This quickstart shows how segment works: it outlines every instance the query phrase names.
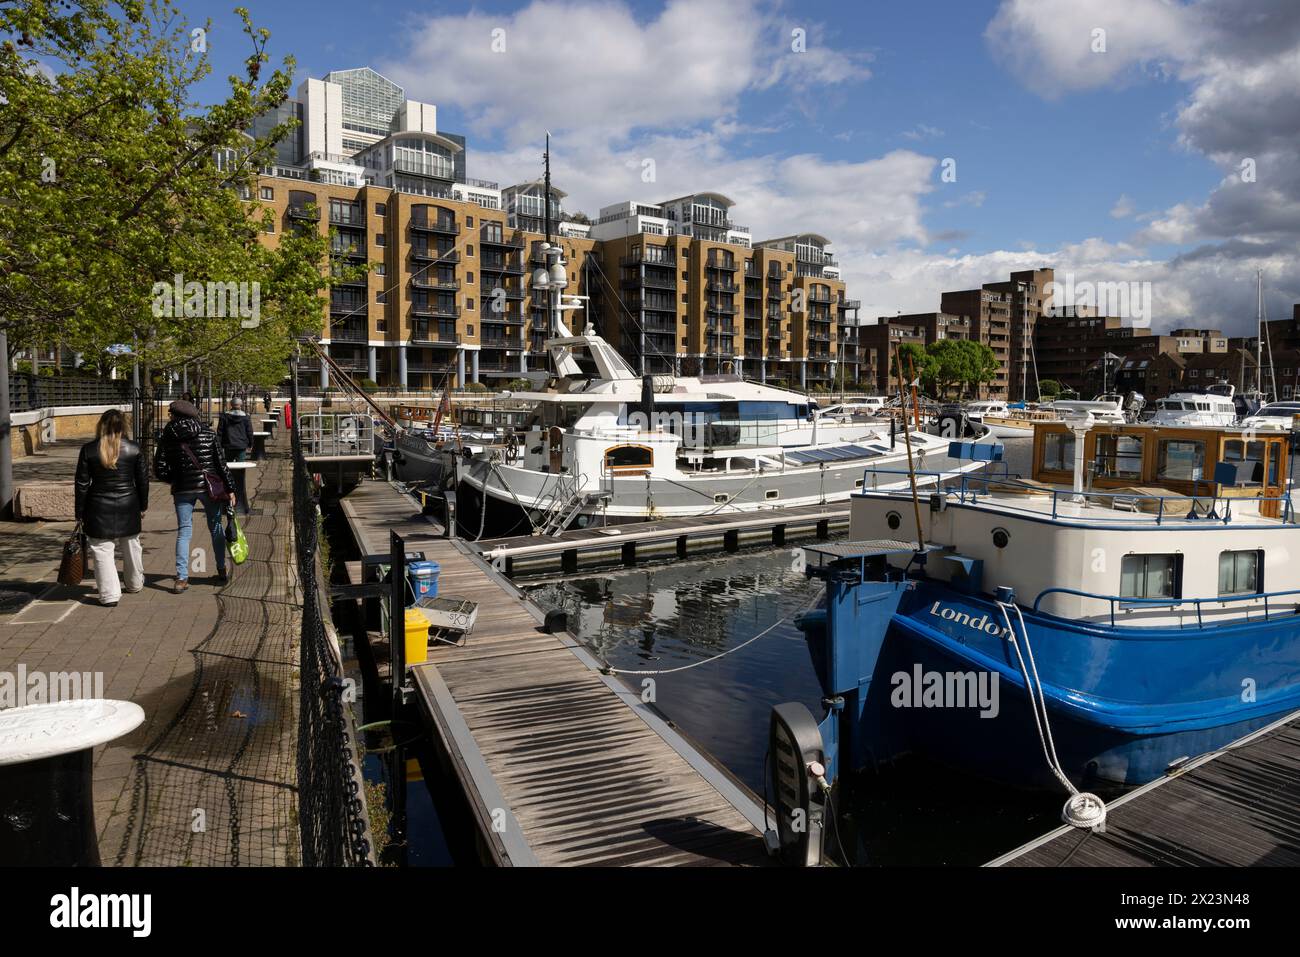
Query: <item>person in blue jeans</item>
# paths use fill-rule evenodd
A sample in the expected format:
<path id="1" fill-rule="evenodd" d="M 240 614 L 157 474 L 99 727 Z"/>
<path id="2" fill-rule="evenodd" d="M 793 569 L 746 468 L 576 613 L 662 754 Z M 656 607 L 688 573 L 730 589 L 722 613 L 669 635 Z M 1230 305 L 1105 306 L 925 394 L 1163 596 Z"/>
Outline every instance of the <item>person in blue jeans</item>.
<path id="1" fill-rule="evenodd" d="M 189 562 L 195 504 L 201 504 L 210 535 L 218 582 L 223 584 L 229 581 L 226 560 L 226 544 L 222 523 L 223 511 L 234 506 L 234 501 L 215 501 L 208 496 L 205 472 L 219 476 L 229 491 L 235 488 L 216 433 L 198 420 L 198 409 L 191 403 L 179 399 L 168 408 L 172 419 L 162 432 L 154 464 L 155 473 L 160 481 L 170 482 L 177 517 L 176 578 L 173 592 L 180 593 L 187 589 L 189 582 Z"/>

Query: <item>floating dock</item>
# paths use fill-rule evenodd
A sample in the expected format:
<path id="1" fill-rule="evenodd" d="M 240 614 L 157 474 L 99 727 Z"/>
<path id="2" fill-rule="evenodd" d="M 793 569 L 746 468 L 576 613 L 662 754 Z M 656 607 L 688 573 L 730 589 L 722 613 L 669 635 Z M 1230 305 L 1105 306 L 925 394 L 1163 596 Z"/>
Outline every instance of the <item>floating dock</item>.
<path id="1" fill-rule="evenodd" d="M 496 539 L 475 545 L 476 551 L 496 569 L 510 577 L 559 571 L 571 574 L 581 569 L 615 565 L 629 565 L 648 558 L 674 556 L 681 558 L 712 552 L 735 551 L 745 546 L 781 546 L 789 542 L 812 537 L 823 539 L 848 527 L 850 508 L 849 502 L 767 509 L 751 512 L 722 512 L 716 514 L 570 530 L 551 536 L 518 536 Z"/>
<path id="2" fill-rule="evenodd" d="M 1105 867 L 1146 866 L 1300 866 L 1300 713 L 1296 713 L 1219 750 L 1192 760 L 1173 773 L 1134 790 L 1109 804 L 1104 830 L 1090 831 L 1064 826 L 991 862 L 989 866 Z"/>
<path id="3" fill-rule="evenodd" d="M 479 617 L 471 635 L 459 646 L 433 643 L 427 662 L 411 665 L 412 697 L 446 764 L 454 770 L 478 827 L 482 855 L 500 866 L 566 865 L 765 865 L 764 809 L 749 791 L 619 679 L 600 673 L 600 664 L 570 634 L 543 630 L 545 614 L 465 542 L 443 537 L 443 528 L 422 514 L 416 498 L 390 484 L 367 482 L 341 501 L 344 513 L 363 558 L 348 571 L 354 587 L 365 587 L 365 576 L 390 559 L 390 531 L 401 535 L 407 553 L 418 552 L 440 564 L 438 594 L 477 602 Z"/>

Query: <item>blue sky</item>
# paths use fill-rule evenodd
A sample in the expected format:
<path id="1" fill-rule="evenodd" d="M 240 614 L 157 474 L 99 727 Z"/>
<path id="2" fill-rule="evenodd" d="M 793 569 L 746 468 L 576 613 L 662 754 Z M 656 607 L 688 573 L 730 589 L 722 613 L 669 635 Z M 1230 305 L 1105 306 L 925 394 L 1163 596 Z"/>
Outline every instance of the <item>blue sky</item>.
<path id="1" fill-rule="evenodd" d="M 1293 167 L 1300 5 L 1282 0 L 945 0 L 922 5 L 879 1 L 850 4 L 702 0 L 433 4 L 252 1 L 253 21 L 270 29 L 273 61 L 292 53 L 300 77 L 369 64 L 407 87 L 408 95 L 439 105 L 439 127 L 469 135 L 469 175 L 506 181 L 535 175 L 543 129 L 554 132 L 558 184 L 571 194 L 567 206 L 595 215 L 600 205 L 624 199 L 658 200 L 696 189 L 715 189 L 738 200 L 733 217 L 765 236 L 806 229 L 834 240 L 851 290 L 879 314 L 937 308 L 937 292 L 1004 278 L 1008 270 L 1047 263 L 1089 279 L 1153 282 L 1157 327 L 1190 323 L 1237 329 L 1253 316 L 1253 269 L 1265 268 L 1273 316 L 1300 298 L 1296 264 L 1300 193 Z M 191 20 L 213 19 L 209 48 L 216 71 L 199 93 L 211 99 L 248 52 L 227 4 L 178 1 Z M 1239 155 L 1258 160 L 1259 180 L 1246 186 L 1232 178 Z M 493 29 L 505 30 L 506 51 L 489 50 Z M 940 181 L 944 160 L 956 160 L 956 182 Z M 795 28 L 806 31 L 806 51 L 790 50 Z M 640 179 L 647 157 L 657 165 L 655 183 Z M 1094 50 L 1096 29 L 1106 30 L 1106 50 Z M 1253 71 L 1251 83 L 1233 88 L 1238 76 Z"/>

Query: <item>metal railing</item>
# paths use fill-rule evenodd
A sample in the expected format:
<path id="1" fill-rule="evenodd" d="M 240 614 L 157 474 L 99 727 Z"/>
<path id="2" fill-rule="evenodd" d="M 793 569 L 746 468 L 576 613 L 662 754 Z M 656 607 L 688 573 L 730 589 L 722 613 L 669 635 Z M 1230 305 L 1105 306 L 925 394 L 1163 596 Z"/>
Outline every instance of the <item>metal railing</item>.
<path id="1" fill-rule="evenodd" d="M 10 412 L 22 412 L 58 406 L 97 405 L 119 405 L 131 402 L 130 380 L 109 380 L 98 378 L 64 377 L 45 377 L 28 373 L 11 373 L 9 379 Z"/>
<path id="2" fill-rule="evenodd" d="M 914 470 L 917 476 L 933 479 L 943 490 L 958 495 L 958 504 L 979 504 L 981 495 L 990 496 L 995 492 L 988 487 L 993 484 L 1051 498 L 1049 516 L 1054 521 L 1086 520 L 1093 524 L 1131 525 L 1137 523 L 1162 525 L 1173 520 L 1229 523 L 1232 518 L 1232 503 L 1237 500 L 1262 504 L 1276 501 L 1281 507 L 1281 524 L 1295 524 L 1294 506 L 1289 496 L 1265 496 L 1238 498 L 1213 494 L 1190 495 L 1155 495 L 1125 491 L 1110 492 L 1091 490 L 1058 489 L 1024 481 L 1021 477 L 1007 472 L 997 475 Z M 1157 503 L 1155 512 L 1139 512 L 1149 519 L 1133 519 L 1063 514 L 1060 509 L 1061 503 L 1089 505 L 1093 499 L 1109 499 L 1111 511 L 1118 511 L 1117 500 L 1129 505 L 1144 501 Z M 1044 515 L 1044 509 L 1021 506 L 1005 500 L 997 500 L 998 509 L 1038 516 Z M 869 467 L 864 470 L 864 491 L 872 475 L 909 475 L 907 470 Z M 1171 509 L 1168 503 L 1187 502 L 1189 506 L 1186 512 Z"/>
<path id="3" fill-rule="evenodd" d="M 1172 608 L 1189 604 L 1195 607 L 1198 628 L 1206 627 L 1201 609 L 1205 604 L 1214 603 L 1224 604 L 1251 601 L 1263 601 L 1264 621 L 1269 620 L 1272 612 L 1269 601 L 1288 596 L 1300 596 L 1300 590 L 1289 590 L 1273 592 L 1218 596 L 1206 598 L 1141 598 L 1099 594 L 1063 587 L 1054 587 L 1040 591 L 1032 606 L 1034 613 L 1051 614 L 1040 610 L 1040 606 L 1045 596 L 1060 594 L 1109 602 L 1110 626 L 1116 626 L 1116 609 L 1151 607 Z M 1297 614 L 1297 604 L 1293 600 L 1286 611 L 1287 615 L 1293 616 Z M 1242 619 L 1232 619 L 1229 623 L 1236 623 Z"/>
<path id="4" fill-rule="evenodd" d="M 293 532 L 299 584 L 302 590 L 302 617 L 299 650 L 299 713 L 297 760 L 298 816 L 303 864 L 310 866 L 374 866 L 376 859 L 357 747 L 357 734 L 353 717 L 344 700 L 348 686 L 336 645 L 331 641 L 328 608 L 319 576 L 319 535 L 317 495 L 305 457 L 300 432 L 303 417 L 296 417 L 292 434 L 293 480 L 292 486 Z M 291 394 L 297 408 L 298 393 L 295 385 Z"/>

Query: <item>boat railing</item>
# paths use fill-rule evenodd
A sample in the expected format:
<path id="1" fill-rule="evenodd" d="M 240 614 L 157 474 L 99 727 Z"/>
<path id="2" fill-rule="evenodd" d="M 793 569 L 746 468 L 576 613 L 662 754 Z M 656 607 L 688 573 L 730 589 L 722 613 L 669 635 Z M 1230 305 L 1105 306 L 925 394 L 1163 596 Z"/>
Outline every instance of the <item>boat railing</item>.
<path id="1" fill-rule="evenodd" d="M 1153 518 L 1157 526 L 1176 520 L 1220 521 L 1223 525 L 1231 522 L 1233 502 L 1246 501 L 1261 505 L 1274 502 L 1279 503 L 1279 520 L 1284 524 L 1296 524 L 1293 500 L 1288 495 L 1241 498 L 1209 494 L 1193 495 L 1155 495 L 1131 491 L 1111 491 L 1060 489 L 1029 481 L 1006 471 L 1004 462 L 1004 472 L 990 475 L 988 470 L 981 473 L 913 470 L 915 475 L 935 484 L 940 490 L 957 494 L 959 504 L 978 504 L 982 495 L 991 495 L 997 492 L 1024 493 L 1040 497 L 1050 496 L 1050 519 L 1067 520 L 1079 516 L 1061 513 L 1060 507 L 1063 502 L 1077 505 L 1081 496 L 1089 503 L 1099 499 L 1107 500 L 1110 511 L 1120 511 L 1125 504 L 1132 512 Z M 908 476 L 907 469 L 883 469 L 869 466 L 864 472 L 863 491 L 869 491 L 878 487 L 875 477 L 881 475 Z M 1042 516 L 1045 509 L 1017 505 L 1004 498 L 997 502 L 999 508 Z M 1094 520 L 1116 524 L 1147 523 L 1148 518 L 1129 519 L 1108 516 Z M 1134 506 L 1139 502 L 1153 502 L 1154 511 L 1145 511 Z M 1176 503 L 1187 503 L 1186 511 Z"/>
<path id="2" fill-rule="evenodd" d="M 1109 606 L 1110 623 L 1113 628 L 1116 624 L 1116 610 L 1127 610 L 1139 608 L 1174 608 L 1191 604 L 1195 608 L 1198 629 L 1205 626 L 1203 607 L 1208 604 L 1217 603 L 1225 604 L 1252 601 L 1263 601 L 1264 620 L 1269 620 L 1273 610 L 1283 611 L 1269 602 L 1288 596 L 1300 596 L 1300 590 L 1289 590 L 1273 592 L 1218 596 L 1207 598 L 1142 598 L 1100 594 L 1064 587 L 1054 587 L 1040 591 L 1033 604 L 1033 612 L 1040 613 L 1042 600 L 1050 595 L 1059 594 L 1107 602 Z M 1295 615 L 1299 610 L 1296 601 L 1292 601 L 1284 614 Z"/>

